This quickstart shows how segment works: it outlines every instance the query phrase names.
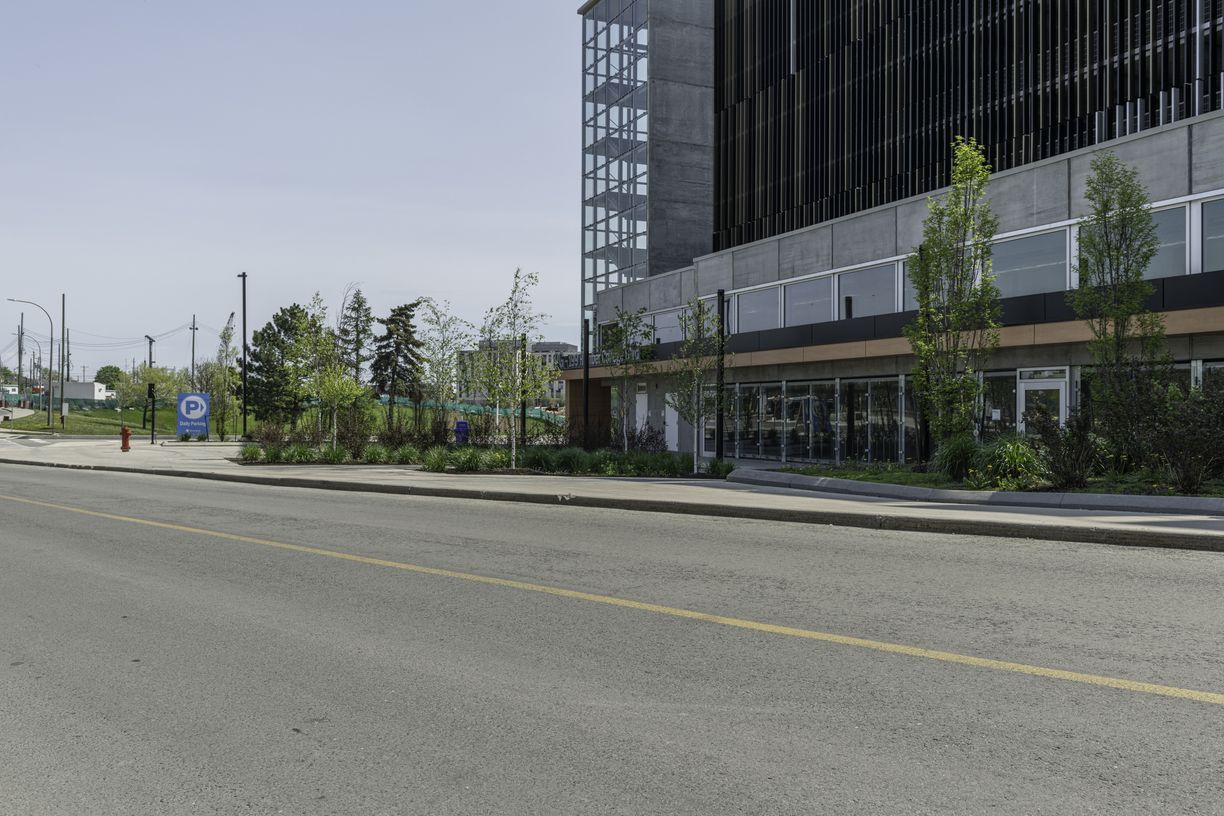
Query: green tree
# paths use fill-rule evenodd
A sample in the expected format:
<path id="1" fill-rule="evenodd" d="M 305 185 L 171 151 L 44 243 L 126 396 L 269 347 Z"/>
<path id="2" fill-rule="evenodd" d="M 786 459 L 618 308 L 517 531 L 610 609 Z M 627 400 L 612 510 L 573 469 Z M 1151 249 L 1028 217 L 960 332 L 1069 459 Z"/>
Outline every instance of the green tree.
<path id="1" fill-rule="evenodd" d="M 235 368 L 237 357 L 237 351 L 233 344 L 235 314 L 231 313 L 224 328 L 220 331 L 218 346 L 215 358 L 202 364 L 199 373 L 199 380 L 210 395 L 211 415 L 219 437 L 224 442 L 230 425 L 239 412 L 237 396 L 237 385 L 239 381 L 239 374 Z"/>
<path id="2" fill-rule="evenodd" d="M 981 147 L 971 139 L 958 138 L 953 146 L 952 189 L 941 199 L 930 198 L 921 247 L 908 266 L 918 305 L 917 318 L 904 330 L 915 355 L 914 379 L 923 414 L 934 438 L 941 443 L 955 435 L 971 432 L 980 395 L 977 374 L 998 346 L 1001 309 L 991 267 L 991 242 L 998 224 L 984 195 L 991 172 Z"/>
<path id="3" fill-rule="evenodd" d="M 599 359 L 601 363 L 610 369 L 613 376 L 613 387 L 615 418 L 620 430 L 622 450 L 629 451 L 630 411 L 638 380 L 654 371 L 653 356 L 653 346 L 654 330 L 644 308 L 631 312 L 623 311 L 618 307 L 616 311 L 616 322 L 600 327 Z"/>
<path id="4" fill-rule="evenodd" d="M 507 299 L 487 313 L 482 327 L 480 348 L 477 354 L 477 366 L 481 386 L 488 400 L 495 405 L 495 416 L 500 415 L 502 404 L 514 409 L 522 402 L 531 402 L 545 395 L 550 381 L 556 377 L 555 369 L 536 356 L 527 352 L 530 343 L 541 339 L 540 328 L 547 316 L 535 310 L 533 303 L 533 292 L 538 283 L 538 275 L 516 269 Z M 513 411 L 508 434 L 512 468 L 517 466 L 518 438 L 518 423 L 513 420 Z"/>
<path id="5" fill-rule="evenodd" d="M 717 311 L 695 297 L 680 315 L 681 343 L 669 366 L 670 387 L 665 402 L 674 409 L 680 418 L 691 426 L 693 434 L 693 473 L 699 472 L 702 433 L 705 419 L 718 411 L 720 402 L 726 396 L 719 393 L 713 380 L 717 371 L 720 342 L 721 324 Z"/>
<path id="6" fill-rule="evenodd" d="M 344 365 L 334 362 L 325 367 L 320 380 L 319 393 L 322 407 L 331 413 L 331 447 L 335 449 L 338 442 L 338 415 L 340 410 L 356 406 L 366 393 L 366 389 L 354 378 Z"/>
<path id="7" fill-rule="evenodd" d="M 354 287 L 346 296 L 340 312 L 337 329 L 337 342 L 341 362 L 357 382 L 362 383 L 366 364 L 371 361 L 371 348 L 374 319 L 369 305 L 361 289 Z"/>
<path id="8" fill-rule="evenodd" d="M 416 335 L 415 316 L 421 301 L 416 301 L 393 308 L 388 316 L 380 321 L 384 326 L 384 332 L 375 341 L 371 370 L 372 382 L 379 391 L 388 396 L 387 417 L 387 434 L 397 434 L 400 430 L 395 411 L 397 399 L 402 396 L 407 396 L 415 402 L 420 392 L 421 363 L 420 356 L 421 342 Z"/>
<path id="9" fill-rule="evenodd" d="M 1098 432 L 1107 440 L 1116 467 L 1122 471 L 1149 458 L 1147 429 L 1153 411 L 1163 398 L 1166 360 L 1163 317 L 1146 309 L 1146 301 L 1155 289 L 1144 277 L 1160 246 L 1147 195 L 1135 169 L 1123 163 L 1111 152 L 1095 156 L 1084 194 L 1091 210 L 1079 226 L 1078 288 L 1067 295 L 1072 308 L 1091 330 L 1090 350 L 1095 364 L 1090 377 L 1090 406 Z"/>
<path id="10" fill-rule="evenodd" d="M 423 309 L 420 354 L 422 366 L 422 385 L 425 396 L 436 404 L 433 426 L 434 441 L 444 441 L 446 433 L 446 405 L 455 399 L 461 387 L 464 367 L 461 363 L 462 354 L 472 343 L 473 327 L 466 321 L 453 314 L 448 301 L 438 302 L 427 298 L 420 301 Z"/>
<path id="11" fill-rule="evenodd" d="M 315 412 L 315 442 L 320 445 L 323 439 L 323 415 L 321 392 L 325 370 L 339 359 L 336 333 L 327 325 L 327 309 L 320 293 L 316 291 L 306 311 L 306 320 L 304 328 L 298 339 L 299 345 L 298 356 L 304 372 L 309 392 L 314 397 L 319 408 Z"/>
<path id="12" fill-rule="evenodd" d="M 99 368 L 95 375 L 95 381 L 102 383 L 109 388 L 114 389 L 123 373 L 119 367 L 114 365 L 106 365 Z"/>
<path id="13" fill-rule="evenodd" d="M 177 397 L 179 393 L 189 389 L 189 379 L 187 371 L 169 368 L 151 367 L 142 363 L 135 374 L 136 392 L 143 401 L 144 411 L 142 417 L 142 428 L 147 428 L 150 411 L 155 408 L 164 411 L 177 411 Z M 149 383 L 154 386 L 154 401 L 148 401 L 147 395 Z"/>
<path id="14" fill-rule="evenodd" d="M 248 405 L 260 421 L 288 422 L 295 425 L 303 413 L 307 367 L 302 358 L 303 336 L 306 332 L 309 320 L 306 310 L 297 303 L 277 311 L 266 325 L 253 333 L 248 355 Z"/>

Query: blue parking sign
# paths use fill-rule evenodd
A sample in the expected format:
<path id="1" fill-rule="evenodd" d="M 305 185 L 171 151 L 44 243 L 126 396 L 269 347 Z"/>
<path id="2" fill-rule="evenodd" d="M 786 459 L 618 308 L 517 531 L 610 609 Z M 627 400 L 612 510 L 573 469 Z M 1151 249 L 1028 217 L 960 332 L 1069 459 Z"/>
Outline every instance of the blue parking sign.
<path id="1" fill-rule="evenodd" d="M 179 436 L 186 434 L 193 436 L 209 435 L 210 395 L 201 393 L 178 393 L 177 432 Z"/>

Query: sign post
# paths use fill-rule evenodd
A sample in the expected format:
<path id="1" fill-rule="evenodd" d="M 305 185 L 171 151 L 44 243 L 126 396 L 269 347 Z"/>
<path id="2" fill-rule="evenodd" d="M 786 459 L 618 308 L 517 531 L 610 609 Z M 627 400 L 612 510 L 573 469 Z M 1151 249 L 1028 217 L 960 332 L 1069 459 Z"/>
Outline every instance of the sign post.
<path id="1" fill-rule="evenodd" d="M 208 436 L 209 432 L 210 406 L 210 395 L 201 393 L 178 393 L 177 434 L 181 437 L 186 434 L 195 437 Z"/>

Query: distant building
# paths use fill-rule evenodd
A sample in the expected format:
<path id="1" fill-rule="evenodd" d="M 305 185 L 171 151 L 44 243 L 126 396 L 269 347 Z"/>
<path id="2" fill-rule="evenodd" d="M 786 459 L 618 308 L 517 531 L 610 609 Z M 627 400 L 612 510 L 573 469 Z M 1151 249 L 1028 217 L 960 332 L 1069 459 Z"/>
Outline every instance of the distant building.
<path id="1" fill-rule="evenodd" d="M 460 351 L 459 359 L 461 391 L 460 401 L 483 404 L 486 400 L 486 396 L 479 388 L 474 375 L 477 350 Z M 579 349 L 572 343 L 542 341 L 533 343 L 529 347 L 528 352 L 559 372 L 564 356 L 576 353 Z M 549 406 L 559 407 L 565 404 L 565 381 L 559 377 L 549 382 L 546 395 L 539 401 Z"/>
<path id="2" fill-rule="evenodd" d="M 77 382 L 69 381 L 64 384 L 64 397 L 69 400 L 80 400 L 103 401 L 115 398 L 115 392 L 102 382 Z M 60 382 L 52 381 L 52 399 L 59 399 L 60 393 Z"/>

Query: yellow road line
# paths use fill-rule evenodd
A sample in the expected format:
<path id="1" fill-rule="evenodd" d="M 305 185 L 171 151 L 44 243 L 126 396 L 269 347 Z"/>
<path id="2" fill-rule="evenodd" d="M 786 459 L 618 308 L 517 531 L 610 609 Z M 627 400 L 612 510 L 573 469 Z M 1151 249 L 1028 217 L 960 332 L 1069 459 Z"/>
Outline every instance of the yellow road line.
<path id="1" fill-rule="evenodd" d="M 818 641 L 975 667 L 1219 705 L 1224 705 L 1224 693 L 1216 693 L 973 656 L 906 645 L 766 623 L 557 587 L 382 559 L 338 551 L 84 509 L 13 496 L 0 495 L 2 500 L 110 520 L 365 564 L 590 602 L 766 633 Z"/>

